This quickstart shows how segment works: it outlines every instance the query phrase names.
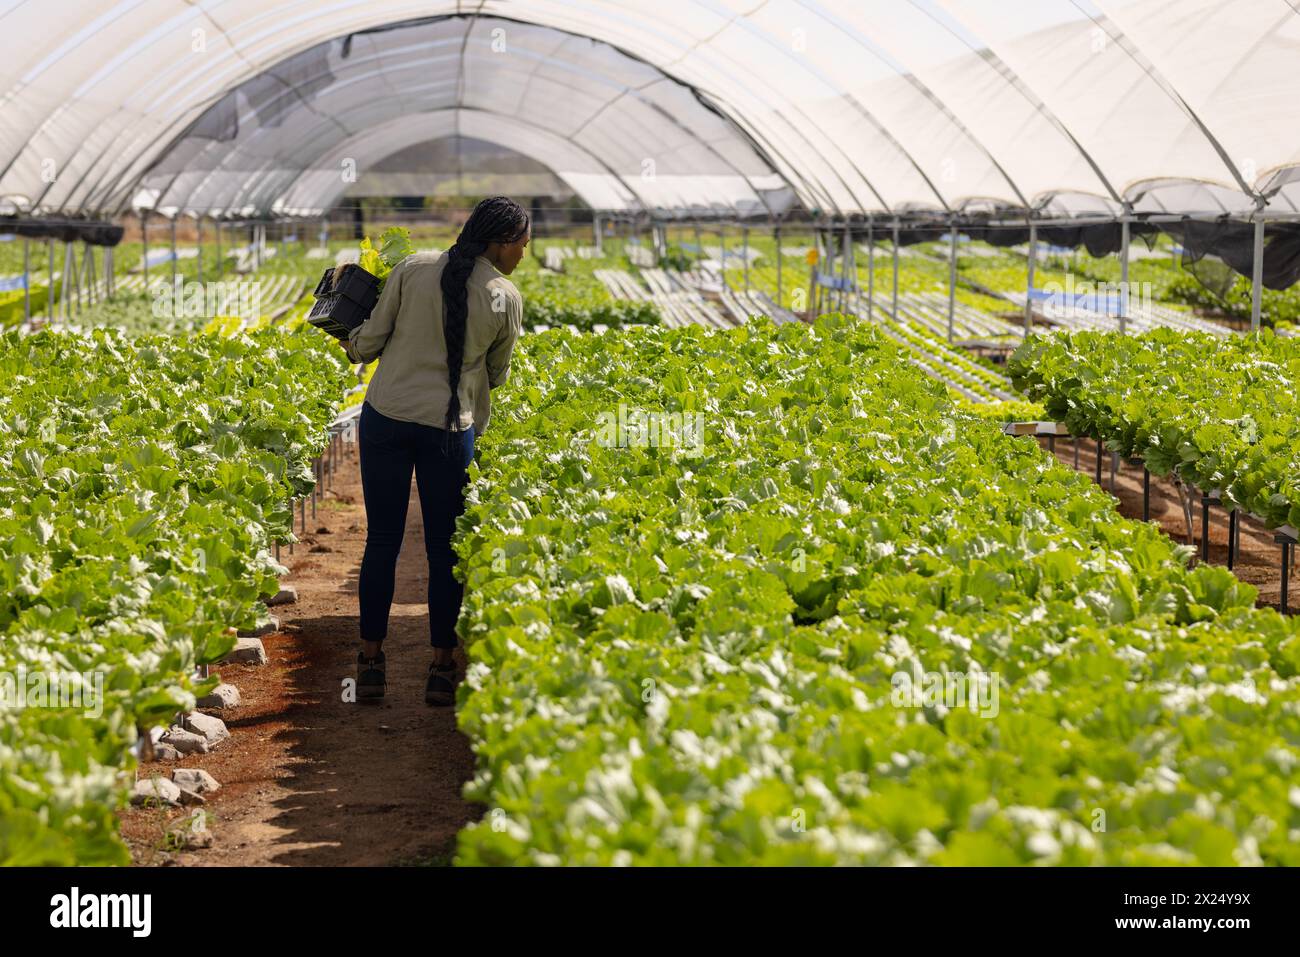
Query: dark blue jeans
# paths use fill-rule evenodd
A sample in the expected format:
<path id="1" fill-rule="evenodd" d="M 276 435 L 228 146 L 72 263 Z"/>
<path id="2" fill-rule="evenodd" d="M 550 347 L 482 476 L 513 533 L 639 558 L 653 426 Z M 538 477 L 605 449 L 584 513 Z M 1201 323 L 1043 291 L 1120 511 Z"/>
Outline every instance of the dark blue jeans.
<path id="1" fill-rule="evenodd" d="M 429 568 L 428 599 L 431 644 L 439 648 L 455 648 L 457 641 L 455 630 L 464 591 L 452 572 L 457 558 L 450 544 L 457 518 L 464 511 L 464 492 L 474 448 L 474 430 L 449 433 L 434 427 L 388 418 L 366 403 L 358 420 L 360 465 L 368 529 L 359 582 L 361 640 L 381 642 L 387 637 L 389 615 L 394 593 L 395 571 L 407 518 L 412 472 L 416 478 L 424 528 L 424 538 Z"/>

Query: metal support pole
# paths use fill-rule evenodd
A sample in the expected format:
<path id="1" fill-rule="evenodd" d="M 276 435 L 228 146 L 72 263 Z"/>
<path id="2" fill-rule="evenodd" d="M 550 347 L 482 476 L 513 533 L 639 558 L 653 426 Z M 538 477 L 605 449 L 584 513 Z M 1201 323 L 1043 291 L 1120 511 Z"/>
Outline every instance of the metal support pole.
<path id="1" fill-rule="evenodd" d="M 71 242 L 65 242 L 64 259 L 61 288 L 61 310 L 62 316 L 65 321 L 71 319 L 71 291 L 70 282 L 74 281 L 73 275 L 74 259 Z"/>
<path id="2" fill-rule="evenodd" d="M 146 292 L 148 291 L 149 280 L 148 269 L 148 252 L 147 231 L 148 225 L 146 213 L 142 210 L 140 213 L 140 217 L 142 252 L 142 264 L 143 282 Z"/>
<path id="3" fill-rule="evenodd" d="M 75 295 L 76 311 L 79 316 L 82 311 L 83 305 L 83 296 L 84 260 L 79 263 L 76 253 L 75 242 L 68 243 L 68 247 L 75 275 Z"/>
<path id="4" fill-rule="evenodd" d="M 955 292 L 957 273 L 957 233 L 955 219 L 950 224 L 950 259 L 949 280 L 947 340 L 950 345 L 954 340 L 955 304 Z"/>
<path id="5" fill-rule="evenodd" d="M 1234 508 L 1229 513 L 1228 551 L 1227 558 L 1227 568 L 1231 571 L 1234 567 L 1236 552 L 1236 537 L 1239 521 L 1238 510 Z"/>
<path id="6" fill-rule="evenodd" d="M 1121 277 L 1121 294 L 1119 320 L 1119 333 L 1125 335 L 1129 310 L 1129 265 L 1130 223 L 1126 214 L 1121 220 L 1121 242 L 1120 255 Z"/>
<path id="7" fill-rule="evenodd" d="M 1280 608 L 1282 614 L 1288 614 L 1288 596 L 1290 556 L 1291 543 L 1282 539 L 1281 573 Z"/>
<path id="8" fill-rule="evenodd" d="M 1251 327 L 1252 333 L 1258 333 L 1261 325 L 1262 299 L 1262 282 L 1264 243 L 1264 220 L 1256 214 L 1253 249 L 1252 276 L 1252 298 Z"/>
<path id="9" fill-rule="evenodd" d="M 838 282 L 839 290 L 832 286 L 827 296 L 832 312 L 844 312 L 844 257 L 836 251 L 835 226 L 832 225 L 827 231 L 826 238 L 826 255 L 832 282 Z M 835 280 L 836 270 L 839 270 L 839 281 Z M 839 259 L 839 266 L 835 261 Z"/>
<path id="10" fill-rule="evenodd" d="M 24 297 L 24 322 L 30 322 L 31 318 L 30 275 L 30 237 L 24 237 L 23 244 L 23 275 Z"/>
<path id="11" fill-rule="evenodd" d="M 781 228 L 779 222 L 774 226 L 774 241 L 776 249 L 776 303 L 779 308 L 784 308 L 783 297 L 782 274 L 782 262 L 783 258 L 781 244 Z"/>
<path id="12" fill-rule="evenodd" d="M 845 310 L 849 301 L 851 291 L 855 296 L 857 291 L 856 278 L 856 266 L 853 254 L 851 226 L 846 221 L 843 239 L 841 273 L 842 290 L 840 299 L 841 303 L 841 311 Z"/>
<path id="13" fill-rule="evenodd" d="M 808 318 L 815 318 L 818 314 L 817 306 L 820 300 L 820 285 L 818 281 L 819 274 L 822 264 L 822 253 L 820 233 L 814 226 L 812 233 L 815 255 L 815 261 L 810 264 L 810 283 L 808 291 Z"/>
<path id="14" fill-rule="evenodd" d="M 1209 531 L 1210 509 L 1210 501 L 1209 497 L 1203 494 L 1201 498 L 1202 508 L 1202 524 L 1201 528 L 1202 544 L 1202 560 L 1208 564 L 1209 558 Z"/>
<path id="15" fill-rule="evenodd" d="M 835 301 L 835 312 L 844 312 L 846 308 L 845 303 L 849 296 L 849 240 L 848 225 L 845 225 L 844 241 L 840 245 L 840 289 Z M 835 234 L 831 233 L 831 239 L 832 249 L 835 244 Z"/>
<path id="16" fill-rule="evenodd" d="M 718 232 L 720 247 L 720 269 L 722 285 L 724 289 L 727 287 L 726 276 L 726 264 L 727 252 L 724 231 L 720 224 Z"/>
<path id="17" fill-rule="evenodd" d="M 704 254 L 702 244 L 701 232 L 698 221 L 694 225 L 694 231 L 696 250 L 697 250 L 696 259 L 697 264 L 702 259 Z"/>
<path id="18" fill-rule="evenodd" d="M 899 242 L 900 226 L 898 220 L 895 220 L 892 228 L 893 270 L 893 284 L 892 311 L 895 318 L 897 317 L 898 305 L 899 270 Z"/>
<path id="19" fill-rule="evenodd" d="M 98 296 L 94 247 L 87 242 L 84 246 L 83 265 L 83 275 L 85 276 L 88 300 L 92 304 L 97 304 Z"/>
<path id="20" fill-rule="evenodd" d="M 821 251 L 819 234 L 814 226 L 811 232 L 810 237 L 813 243 L 813 251 L 814 261 L 810 263 L 810 273 L 806 304 L 806 318 L 811 319 L 816 316 L 817 289 L 817 281 L 818 271 L 821 265 Z"/>
<path id="21" fill-rule="evenodd" d="M 1143 473 L 1143 521 L 1149 521 L 1150 517 L 1150 473 L 1148 468 L 1144 464 Z"/>
<path id="22" fill-rule="evenodd" d="M 1026 298 L 1024 318 L 1024 328 L 1026 335 L 1030 334 L 1032 327 L 1032 293 L 1034 288 L 1037 247 L 1037 225 L 1031 222 L 1029 241 Z"/>
<path id="23" fill-rule="evenodd" d="M 749 252 L 748 236 L 749 232 L 748 227 L 742 227 L 742 250 L 744 257 L 744 290 L 747 295 L 750 291 Z"/>
<path id="24" fill-rule="evenodd" d="M 868 319 L 874 319 L 874 226 L 873 219 L 869 217 L 868 222 L 867 242 L 868 248 Z"/>
<path id="25" fill-rule="evenodd" d="M 170 248 L 172 264 L 172 283 L 173 289 L 177 288 L 179 276 L 179 266 L 177 252 L 177 215 L 172 216 L 170 226 Z"/>
<path id="26" fill-rule="evenodd" d="M 603 244 L 601 216 L 597 212 L 593 217 L 594 240 L 598 255 L 603 256 Z"/>
<path id="27" fill-rule="evenodd" d="M 201 215 L 195 217 L 197 257 L 197 278 L 200 285 L 204 283 L 202 217 Z"/>
<path id="28" fill-rule="evenodd" d="M 48 279 L 46 309 L 47 320 L 52 322 L 54 318 L 55 290 L 54 249 L 54 239 L 47 239 L 47 263 Z"/>
<path id="29" fill-rule="evenodd" d="M 1097 443 L 1095 467 L 1095 479 L 1099 489 L 1102 484 L 1102 471 L 1103 449 L 1103 441 L 1098 438 Z"/>

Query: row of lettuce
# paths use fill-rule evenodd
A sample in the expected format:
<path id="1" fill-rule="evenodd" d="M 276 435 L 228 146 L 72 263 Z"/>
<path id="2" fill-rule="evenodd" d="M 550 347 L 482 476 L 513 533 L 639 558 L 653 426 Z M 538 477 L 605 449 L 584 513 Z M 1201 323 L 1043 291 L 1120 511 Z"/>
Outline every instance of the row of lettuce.
<path id="1" fill-rule="evenodd" d="M 140 730 L 190 708 L 208 684 L 195 680 L 195 666 L 219 660 L 233 645 L 236 630 L 256 624 L 260 596 L 276 590 L 278 569 L 270 549 L 291 536 L 290 499 L 311 490 L 311 463 L 354 375 L 327 338 L 304 324 L 305 304 L 276 326 L 200 316 L 193 321 L 158 313 L 159 292 L 134 290 L 91 306 L 74 318 L 75 329 L 0 336 L 0 693 L 0 865 L 126 863 L 114 815 L 129 785 L 129 750 Z M 579 327 L 658 321 L 652 306 L 613 303 L 585 266 L 535 292 L 531 322 Z M 288 281 L 324 266 L 292 254 L 250 280 L 288 289 Z M 404 230 L 379 242 L 414 250 Z M 375 271 L 377 252 L 362 242 L 363 263 Z M 180 278 L 191 284 L 198 276 L 187 261 Z"/>
<path id="2" fill-rule="evenodd" d="M 1254 607 L 1255 591 L 1219 567 L 1188 567 L 1188 552 L 1151 526 L 1121 518 L 1111 498 L 1040 450 L 962 412 L 870 325 L 826 316 L 812 328 L 759 322 L 725 333 L 655 327 L 587 338 L 557 330 L 528 339 L 481 447 L 457 541 L 468 592 L 460 624 L 471 662 L 457 712 L 478 759 L 469 795 L 486 806 L 483 820 L 461 832 L 458 861 L 464 864 L 1300 864 L 1300 637 L 1293 621 Z"/>
<path id="3" fill-rule="evenodd" d="M 1295 386 L 1300 374 L 1300 340 L 1276 337 L 1268 329 L 1258 336 L 1221 337 L 1157 330 L 1137 337 L 1084 332 L 1031 338 L 1008 363 L 1016 387 L 1043 404 L 1049 417 L 1068 424 L 1072 433 L 1102 440 L 1110 450 L 1144 461 L 1153 474 L 1176 476 L 1203 491 L 1220 490 L 1225 504 L 1258 516 L 1270 526 L 1300 526 L 1300 477 L 1295 450 L 1300 447 L 1300 401 Z"/>
<path id="4" fill-rule="evenodd" d="M 195 680 L 195 665 L 217 661 L 233 646 L 235 630 L 258 623 L 258 596 L 276 591 L 278 570 L 270 548 L 291 535 L 290 500 L 312 487 L 311 458 L 322 448 L 347 376 L 346 365 L 319 333 L 266 330 L 253 335 L 131 338 L 114 331 L 0 336 L 0 691 L 0 864 L 91 864 L 127 862 L 112 811 L 125 795 L 136 729 L 166 722 L 192 706 L 209 682 Z"/>
<path id="5" fill-rule="evenodd" d="M 246 326 L 268 325 L 270 311 L 279 315 L 288 290 L 300 290 L 294 309 L 284 318 L 305 316 L 312 303 L 311 291 L 332 260 L 316 252 L 291 245 L 272 257 L 255 273 L 235 274 L 233 258 L 226 256 L 218 269 L 213 250 L 206 250 L 204 284 L 200 284 L 197 257 L 182 259 L 178 265 L 179 290 L 173 286 L 170 262 L 152 269 L 148 287 L 120 288 L 112 299 L 97 299 L 92 305 L 88 294 L 71 318 L 72 326 L 120 328 L 135 334 L 160 333 L 188 334 L 203 328 L 210 320 L 224 318 L 209 304 L 221 301 L 215 291 L 206 291 L 208 284 L 226 283 L 230 302 L 253 301 L 255 286 L 264 314 L 240 316 Z M 612 250 L 601 258 L 568 260 L 563 273 L 544 272 L 536 255 L 525 258 L 513 278 L 525 296 L 527 326 L 568 326 L 588 332 L 596 327 L 617 328 L 627 325 L 659 323 L 661 314 L 652 302 L 616 300 L 592 274 L 596 268 L 631 268 L 621 251 Z M 378 251 L 400 246 L 404 253 L 418 250 L 405 227 L 386 230 L 372 246 L 369 239 L 361 240 L 362 265 L 373 273 L 382 262 Z M 0 292 L 0 330 L 18 325 L 24 318 L 23 292 Z M 30 308 L 36 316 L 45 310 L 46 285 L 34 284 Z M 119 269 L 119 284 L 129 275 Z"/>

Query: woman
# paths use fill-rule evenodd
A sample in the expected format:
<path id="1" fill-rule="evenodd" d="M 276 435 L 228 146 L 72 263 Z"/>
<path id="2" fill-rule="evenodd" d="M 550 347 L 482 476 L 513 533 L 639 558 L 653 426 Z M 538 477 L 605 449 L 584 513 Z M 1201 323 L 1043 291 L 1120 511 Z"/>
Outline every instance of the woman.
<path id="1" fill-rule="evenodd" d="M 433 659 L 428 671 L 425 699 L 430 705 L 452 705 L 458 673 L 452 658 L 463 589 L 452 573 L 456 558 L 450 541 L 461 512 L 475 437 L 488 427 L 491 391 L 507 380 L 512 349 L 522 327 L 522 298 L 508 277 L 520 262 L 530 238 L 530 218 L 521 206 L 504 196 L 480 201 L 447 253 L 410 255 L 394 268 L 371 316 L 342 344 L 352 362 L 365 363 L 383 355 L 368 388 L 359 423 L 359 452 L 368 530 L 359 583 L 361 649 L 357 661 L 357 698 L 381 698 L 386 687 L 386 663 L 383 648 L 394 591 L 394 575 L 407 515 L 412 471 L 417 479 L 429 567 L 428 603 Z"/>

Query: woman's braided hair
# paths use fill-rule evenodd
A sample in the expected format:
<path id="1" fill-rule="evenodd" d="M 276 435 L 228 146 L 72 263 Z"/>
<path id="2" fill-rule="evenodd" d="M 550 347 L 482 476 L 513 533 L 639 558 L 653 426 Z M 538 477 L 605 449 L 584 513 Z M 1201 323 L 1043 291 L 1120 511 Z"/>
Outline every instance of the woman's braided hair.
<path id="1" fill-rule="evenodd" d="M 451 395 L 446 415 L 446 430 L 451 431 L 458 427 L 460 410 L 459 389 L 464 353 L 468 312 L 467 284 L 477 256 L 483 255 L 491 242 L 507 244 L 519 241 L 528 233 L 531 217 L 517 202 L 503 196 L 485 198 L 477 204 L 448 253 L 448 261 L 442 272 L 440 282 L 444 303 L 444 334 L 447 351 L 448 375 Z"/>

